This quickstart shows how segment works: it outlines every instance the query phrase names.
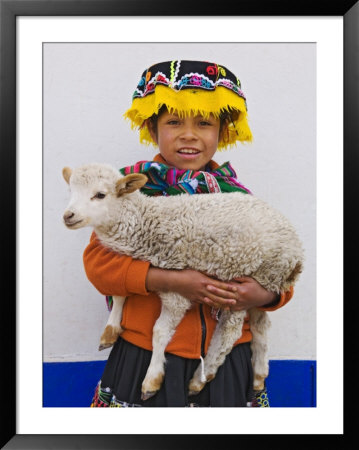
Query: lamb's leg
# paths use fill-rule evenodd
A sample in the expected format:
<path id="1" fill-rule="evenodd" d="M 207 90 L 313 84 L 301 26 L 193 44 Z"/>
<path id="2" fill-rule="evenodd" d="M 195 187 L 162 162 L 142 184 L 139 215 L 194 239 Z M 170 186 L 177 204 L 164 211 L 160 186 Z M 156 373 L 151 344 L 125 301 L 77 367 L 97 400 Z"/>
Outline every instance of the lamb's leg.
<path id="1" fill-rule="evenodd" d="M 252 334 L 251 351 L 252 349 L 252 362 L 254 379 L 253 390 L 258 391 L 264 389 L 264 382 L 268 375 L 269 370 L 267 350 L 268 350 L 267 337 L 267 332 L 270 326 L 270 320 L 268 314 L 255 308 L 250 310 L 250 327 Z"/>
<path id="2" fill-rule="evenodd" d="M 189 395 L 196 395 L 202 390 L 206 383 L 212 380 L 215 376 L 219 367 L 224 363 L 226 355 L 230 352 L 235 342 L 241 337 L 243 324 L 246 311 L 231 312 L 227 311 L 223 311 L 217 325 L 209 346 L 208 352 L 203 361 L 204 366 L 203 368 L 201 363 L 196 370 L 189 384 Z"/>
<path id="3" fill-rule="evenodd" d="M 177 326 L 191 305 L 190 301 L 177 294 L 172 293 L 160 294 L 162 305 L 161 313 L 155 324 L 153 331 L 153 351 L 151 361 L 144 380 L 142 384 L 142 400 L 146 400 L 157 393 L 161 386 L 164 378 L 165 350 L 173 335 Z"/>
<path id="4" fill-rule="evenodd" d="M 99 351 L 112 346 L 117 340 L 119 336 L 123 331 L 120 325 L 122 317 L 122 311 L 125 300 L 126 297 L 117 296 L 113 296 L 113 306 L 111 311 L 104 331 L 100 339 Z"/>

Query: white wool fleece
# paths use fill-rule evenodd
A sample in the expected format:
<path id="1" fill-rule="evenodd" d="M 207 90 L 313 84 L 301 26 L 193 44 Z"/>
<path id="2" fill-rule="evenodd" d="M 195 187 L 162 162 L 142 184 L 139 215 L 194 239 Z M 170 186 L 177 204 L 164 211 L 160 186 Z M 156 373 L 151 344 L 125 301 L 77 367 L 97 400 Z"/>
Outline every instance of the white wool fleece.
<path id="1" fill-rule="evenodd" d="M 149 261 L 153 266 L 169 269 L 179 269 L 192 268 L 227 281 L 240 276 L 252 276 L 266 289 L 274 292 L 287 291 L 294 283 L 301 270 L 303 252 L 301 243 L 293 227 L 284 216 L 261 200 L 251 195 L 239 192 L 206 194 L 190 196 L 186 194 L 168 197 L 148 197 L 138 191 L 117 196 L 113 185 L 123 176 L 109 166 L 94 164 L 75 170 L 71 179 L 71 189 L 73 193 L 81 191 L 79 200 L 71 206 L 76 209 L 76 203 L 81 207 L 81 214 L 97 217 L 91 224 L 91 217 L 87 218 L 104 245 L 121 253 L 143 260 Z M 94 203 L 90 200 L 96 191 L 103 191 L 107 193 L 105 198 Z M 95 214 L 96 207 L 101 214 Z"/>

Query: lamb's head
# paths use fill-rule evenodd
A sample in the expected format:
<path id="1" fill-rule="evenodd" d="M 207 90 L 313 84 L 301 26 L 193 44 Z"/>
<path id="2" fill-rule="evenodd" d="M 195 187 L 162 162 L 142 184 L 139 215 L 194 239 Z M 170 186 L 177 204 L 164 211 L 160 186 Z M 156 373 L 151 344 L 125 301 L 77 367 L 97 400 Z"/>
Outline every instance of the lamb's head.
<path id="1" fill-rule="evenodd" d="M 62 172 L 65 181 L 69 184 L 71 193 L 70 201 L 63 216 L 64 224 L 71 229 L 76 229 L 87 226 L 99 227 L 105 224 L 115 206 L 115 202 L 121 201 L 126 195 L 131 193 L 142 187 L 147 182 L 147 177 L 142 174 L 131 174 L 123 176 L 114 168 L 105 164 L 89 164 L 73 170 L 66 166 Z"/>

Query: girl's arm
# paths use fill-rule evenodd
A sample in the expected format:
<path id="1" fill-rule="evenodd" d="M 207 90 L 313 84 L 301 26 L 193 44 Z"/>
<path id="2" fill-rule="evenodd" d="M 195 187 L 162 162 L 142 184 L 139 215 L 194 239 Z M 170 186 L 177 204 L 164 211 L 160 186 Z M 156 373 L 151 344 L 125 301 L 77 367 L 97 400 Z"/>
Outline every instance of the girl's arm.
<path id="1" fill-rule="evenodd" d="M 105 247 L 98 239 L 95 233 L 92 233 L 90 241 L 83 254 L 83 259 L 85 271 L 88 278 L 98 291 L 105 295 L 110 295 L 127 296 L 133 294 L 139 294 L 144 295 L 148 294 L 145 284 L 148 269 L 150 265 L 148 262 L 135 260 L 128 256 L 121 255 Z"/>
<path id="2" fill-rule="evenodd" d="M 236 289 L 229 283 L 225 283 L 212 279 L 201 273 L 193 270 L 168 270 L 151 267 L 150 263 L 133 259 L 129 256 L 121 255 L 106 248 L 98 239 L 94 232 L 84 252 L 83 258 L 85 270 L 88 278 L 98 291 L 105 295 L 112 295 L 127 296 L 133 294 L 147 295 L 149 292 L 170 291 L 176 292 L 195 302 L 208 304 L 212 306 L 212 302 L 221 306 L 236 305 Z M 214 295 L 208 288 L 209 283 L 218 289 Z M 204 300 L 207 296 L 209 300 Z"/>

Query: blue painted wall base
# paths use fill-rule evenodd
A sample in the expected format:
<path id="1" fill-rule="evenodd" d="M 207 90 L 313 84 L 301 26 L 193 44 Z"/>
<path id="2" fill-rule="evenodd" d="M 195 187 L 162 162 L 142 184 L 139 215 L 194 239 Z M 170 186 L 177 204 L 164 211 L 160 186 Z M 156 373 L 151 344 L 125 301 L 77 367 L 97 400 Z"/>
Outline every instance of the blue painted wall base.
<path id="1" fill-rule="evenodd" d="M 92 361 L 90 362 L 56 362 L 43 364 L 43 407 L 89 407 L 98 381 L 101 377 L 106 361 Z M 267 387 L 271 407 L 316 407 L 316 362 L 311 360 L 271 360 Z"/>

